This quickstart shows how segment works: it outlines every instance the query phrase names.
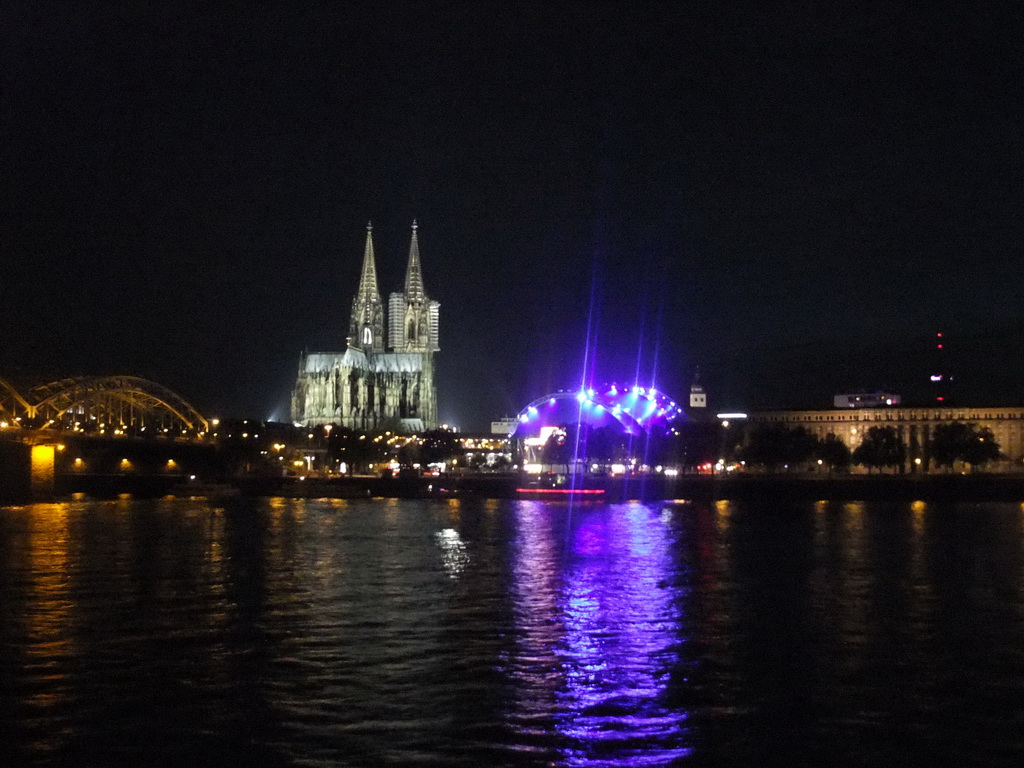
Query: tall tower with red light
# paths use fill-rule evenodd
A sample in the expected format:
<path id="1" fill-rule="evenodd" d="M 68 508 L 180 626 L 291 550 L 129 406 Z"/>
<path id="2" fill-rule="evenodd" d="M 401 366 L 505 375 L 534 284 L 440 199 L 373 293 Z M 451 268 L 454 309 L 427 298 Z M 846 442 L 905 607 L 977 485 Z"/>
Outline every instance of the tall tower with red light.
<path id="1" fill-rule="evenodd" d="M 930 380 L 932 387 L 934 402 L 940 405 L 949 405 L 949 399 L 953 377 L 949 369 L 947 346 L 947 340 L 943 332 L 937 332 L 932 340 Z"/>

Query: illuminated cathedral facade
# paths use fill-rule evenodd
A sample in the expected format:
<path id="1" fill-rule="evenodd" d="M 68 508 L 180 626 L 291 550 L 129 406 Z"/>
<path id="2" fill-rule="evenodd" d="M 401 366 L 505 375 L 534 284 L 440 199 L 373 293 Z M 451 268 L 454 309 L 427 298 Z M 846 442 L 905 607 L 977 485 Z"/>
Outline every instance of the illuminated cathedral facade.
<path id="1" fill-rule="evenodd" d="M 359 287 L 353 300 L 345 351 L 339 352 L 303 353 L 300 359 L 298 376 L 292 397 L 292 420 L 305 426 L 332 424 L 360 430 L 389 429 L 406 432 L 417 432 L 437 426 L 437 407 L 434 377 L 434 355 L 439 349 L 439 303 L 428 298 L 424 287 L 417 236 L 417 224 L 413 222 L 404 291 L 390 294 L 386 310 L 379 291 L 371 228 L 368 224 Z"/>

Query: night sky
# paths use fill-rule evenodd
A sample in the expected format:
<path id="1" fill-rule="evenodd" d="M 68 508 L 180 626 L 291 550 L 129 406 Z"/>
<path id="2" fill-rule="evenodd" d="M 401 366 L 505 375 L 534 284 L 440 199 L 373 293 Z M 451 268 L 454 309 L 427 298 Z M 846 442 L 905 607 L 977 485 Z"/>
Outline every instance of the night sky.
<path id="1" fill-rule="evenodd" d="M 441 303 L 440 415 L 464 429 L 478 429 L 550 390 L 578 386 L 588 326 L 599 380 L 650 380 L 680 399 L 699 365 L 715 407 L 749 407 L 770 392 L 775 404 L 830 404 L 834 386 L 911 386 L 901 362 L 937 328 L 965 349 L 1020 328 L 1024 242 L 1024 21 L 1018 5 L 958 3 L 791 3 L 774 10 L 721 3 L 386 3 L 178 4 L 1 2 L 0 15 L 0 377 L 130 372 L 166 383 L 208 414 L 284 418 L 301 351 L 342 350 L 368 221 L 372 219 L 382 294 L 401 289 L 412 219 L 417 218 L 427 292 Z M 972 373 L 1014 392 L 1019 359 L 997 351 L 985 359 L 1003 369 Z"/>

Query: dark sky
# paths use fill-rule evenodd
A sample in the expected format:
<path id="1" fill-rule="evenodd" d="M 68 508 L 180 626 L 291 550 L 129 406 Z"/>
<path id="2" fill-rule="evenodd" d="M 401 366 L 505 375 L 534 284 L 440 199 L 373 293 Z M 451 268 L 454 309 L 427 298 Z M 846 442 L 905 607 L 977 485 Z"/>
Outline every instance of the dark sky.
<path id="1" fill-rule="evenodd" d="M 681 399 L 696 365 L 714 382 L 732 360 L 728 385 L 758 373 L 740 362 L 814 340 L 828 344 L 1022 321 L 1024 21 L 1018 6 L 968 3 L 789 3 L 775 10 L 722 3 L 326 3 L 236 4 L 0 2 L 0 375 L 101 372 L 142 374 L 172 387 L 209 414 L 284 418 L 300 352 L 341 349 L 359 271 L 366 221 L 372 218 L 382 293 L 401 289 L 411 221 L 417 217 L 427 292 L 441 302 L 440 415 L 464 428 L 477 428 L 551 390 L 578 384 L 589 317 L 599 380 L 650 379 Z"/>

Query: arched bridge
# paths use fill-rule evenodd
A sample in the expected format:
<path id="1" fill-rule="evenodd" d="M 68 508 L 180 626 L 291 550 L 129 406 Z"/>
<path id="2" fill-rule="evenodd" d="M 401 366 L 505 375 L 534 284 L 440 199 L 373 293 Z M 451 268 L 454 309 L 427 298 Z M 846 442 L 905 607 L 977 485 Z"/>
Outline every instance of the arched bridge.
<path id="1" fill-rule="evenodd" d="M 167 387 L 139 377 L 114 375 L 68 378 L 32 387 L 26 391 L 20 390 L 7 380 L 0 378 L 0 427 L 48 428 L 105 434 L 132 434 L 149 431 L 173 434 L 204 433 L 210 428 L 208 422 L 193 406 Z"/>

